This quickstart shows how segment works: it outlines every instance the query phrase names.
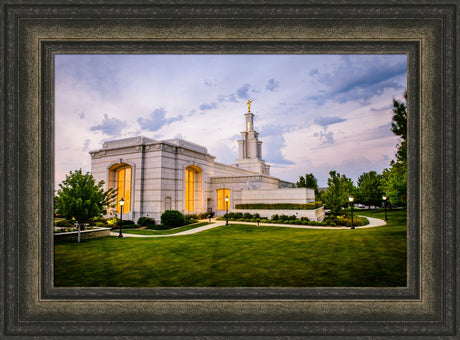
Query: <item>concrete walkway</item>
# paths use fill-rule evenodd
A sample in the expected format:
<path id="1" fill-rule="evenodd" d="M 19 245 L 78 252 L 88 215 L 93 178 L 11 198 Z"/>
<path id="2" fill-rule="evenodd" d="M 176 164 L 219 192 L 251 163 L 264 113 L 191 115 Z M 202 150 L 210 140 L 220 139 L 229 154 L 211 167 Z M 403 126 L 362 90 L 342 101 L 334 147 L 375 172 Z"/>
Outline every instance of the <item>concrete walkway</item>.
<path id="1" fill-rule="evenodd" d="M 212 224 L 180 232 L 174 234 L 156 235 L 144 235 L 132 234 L 126 233 L 122 235 L 125 237 L 164 237 L 177 236 L 188 235 L 197 233 L 225 225 L 225 221 L 218 221 L 213 218 Z M 289 228 L 312 229 L 331 229 L 335 230 L 346 229 L 351 229 L 348 227 L 335 227 L 317 226 L 297 225 L 275 224 L 269 223 L 262 226 L 288 227 Z M 385 221 L 381 219 L 366 217 L 370 223 L 364 226 L 355 227 L 356 229 L 377 227 L 381 226 L 386 225 Z M 238 224 L 257 225 L 256 223 L 250 222 L 230 221 L 229 224 Z M 117 232 L 110 232 L 110 236 L 117 236 L 120 234 Z"/>

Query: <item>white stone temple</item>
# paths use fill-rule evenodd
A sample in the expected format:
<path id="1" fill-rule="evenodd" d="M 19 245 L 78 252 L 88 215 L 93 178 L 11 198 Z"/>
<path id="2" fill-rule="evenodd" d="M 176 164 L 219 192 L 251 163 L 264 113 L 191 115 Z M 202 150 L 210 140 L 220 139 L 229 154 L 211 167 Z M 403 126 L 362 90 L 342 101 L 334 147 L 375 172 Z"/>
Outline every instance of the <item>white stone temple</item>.
<path id="1" fill-rule="evenodd" d="M 245 115 L 245 131 L 241 133 L 242 139 L 238 141 L 239 155 L 235 165 L 227 165 L 215 161 L 215 157 L 208 153 L 206 147 L 180 139 L 156 140 L 142 136 L 105 142 L 100 150 L 90 151 L 91 159 L 91 172 L 97 181 L 104 180 L 106 188 L 116 188 L 118 193 L 118 202 L 122 197 L 125 202 L 123 209 L 123 217 L 134 221 L 143 216 L 153 217 L 158 221 L 164 210 L 178 210 L 185 214 L 192 214 L 213 211 L 218 216 L 224 215 L 228 206 L 229 211 L 234 210 L 235 205 L 241 203 L 307 203 L 315 201 L 314 190 L 305 188 L 296 188 L 295 184 L 270 176 L 270 167 L 262 158 L 262 142 L 258 140 L 258 134 L 254 129 L 254 115 L 250 110 L 250 101 L 248 101 L 248 111 Z M 225 201 L 225 196 L 229 198 L 228 202 Z M 120 206 L 116 205 L 119 213 Z"/>

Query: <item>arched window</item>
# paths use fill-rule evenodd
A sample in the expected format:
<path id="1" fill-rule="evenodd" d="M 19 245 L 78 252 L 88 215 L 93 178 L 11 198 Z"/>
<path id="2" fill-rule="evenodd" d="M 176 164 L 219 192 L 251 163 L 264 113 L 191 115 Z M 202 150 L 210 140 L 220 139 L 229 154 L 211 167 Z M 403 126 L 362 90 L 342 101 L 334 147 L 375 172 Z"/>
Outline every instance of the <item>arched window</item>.
<path id="1" fill-rule="evenodd" d="M 131 186 L 132 175 L 132 171 L 131 167 L 124 167 L 117 170 L 116 175 L 117 202 L 116 207 L 118 213 L 120 213 L 120 206 L 119 202 L 123 197 L 124 202 L 123 209 L 123 213 L 129 213 L 131 206 L 131 192 L 132 184 Z"/>
<path id="2" fill-rule="evenodd" d="M 201 168 L 195 165 L 190 165 L 185 168 L 184 189 L 184 210 L 189 213 L 202 212 L 203 206 L 203 173 Z"/>
<path id="3" fill-rule="evenodd" d="M 230 189 L 218 189 L 217 192 L 217 210 L 226 210 L 229 206 L 230 208 Z M 227 205 L 228 203 L 228 207 L 226 204 L 225 197 L 228 197 L 229 199 Z"/>
<path id="4" fill-rule="evenodd" d="M 194 170 L 192 168 L 188 167 L 185 171 L 185 210 L 189 212 L 190 212 L 194 211 L 195 189 L 195 182 L 196 174 Z"/>

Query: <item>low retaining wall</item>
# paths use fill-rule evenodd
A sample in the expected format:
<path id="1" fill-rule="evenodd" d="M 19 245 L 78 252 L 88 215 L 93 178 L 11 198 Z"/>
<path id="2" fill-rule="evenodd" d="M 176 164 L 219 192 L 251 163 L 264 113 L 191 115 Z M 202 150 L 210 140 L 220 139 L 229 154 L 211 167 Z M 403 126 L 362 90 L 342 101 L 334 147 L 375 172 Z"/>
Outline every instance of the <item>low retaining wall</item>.
<path id="1" fill-rule="evenodd" d="M 110 228 L 97 228 L 99 229 L 84 230 L 80 231 L 80 238 L 81 240 L 85 240 L 99 238 L 106 237 L 110 236 Z M 73 232 L 54 233 L 54 241 L 57 242 L 69 241 L 73 241 L 77 242 L 78 236 L 78 230 Z"/>
<path id="2" fill-rule="evenodd" d="M 324 206 L 319 208 L 310 210 L 290 210 L 286 209 L 282 210 L 262 209 L 237 209 L 230 211 L 232 212 L 247 213 L 254 214 L 258 213 L 261 217 L 266 217 L 270 220 L 273 215 L 287 215 L 289 216 L 296 215 L 296 217 L 300 219 L 302 217 L 308 217 L 310 221 L 316 221 L 320 222 L 324 219 L 325 215 Z"/>

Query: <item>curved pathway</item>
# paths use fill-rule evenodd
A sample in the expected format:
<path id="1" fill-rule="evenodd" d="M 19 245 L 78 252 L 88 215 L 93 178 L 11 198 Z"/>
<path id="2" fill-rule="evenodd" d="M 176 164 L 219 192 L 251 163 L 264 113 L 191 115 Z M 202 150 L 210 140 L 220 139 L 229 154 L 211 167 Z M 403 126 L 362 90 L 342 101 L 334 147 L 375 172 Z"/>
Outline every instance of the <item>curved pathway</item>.
<path id="1" fill-rule="evenodd" d="M 225 225 L 225 221 L 221 221 L 213 220 L 214 223 L 204 226 L 191 229 L 173 234 L 155 235 L 146 235 L 132 234 L 126 233 L 122 235 L 125 237 L 164 237 L 179 236 L 193 234 Z M 332 229 L 336 230 L 341 229 L 351 229 L 348 227 L 337 227 L 317 226 L 297 225 L 275 224 L 269 223 L 271 224 L 264 224 L 264 226 L 287 227 L 291 228 L 312 229 Z M 355 227 L 356 229 L 377 227 L 381 226 L 386 225 L 385 221 L 381 219 L 366 217 L 369 221 L 368 225 Z M 242 222 L 238 221 L 237 224 L 257 225 L 255 222 Z M 110 235 L 113 236 L 117 236 L 120 234 L 117 232 L 112 232 L 111 230 Z"/>

